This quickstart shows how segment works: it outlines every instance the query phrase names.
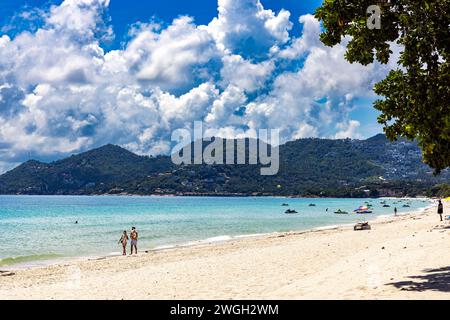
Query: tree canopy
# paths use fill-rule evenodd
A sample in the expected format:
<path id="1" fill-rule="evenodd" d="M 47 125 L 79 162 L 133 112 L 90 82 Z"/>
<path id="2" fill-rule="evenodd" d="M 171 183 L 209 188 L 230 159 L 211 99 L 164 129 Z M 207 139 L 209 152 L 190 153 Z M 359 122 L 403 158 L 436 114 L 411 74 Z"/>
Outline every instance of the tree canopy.
<path id="1" fill-rule="evenodd" d="M 385 79 L 375 85 L 374 92 L 381 98 L 374 102 L 374 107 L 382 112 L 377 121 L 382 124 L 389 139 L 394 140 L 401 136 L 411 139 L 417 139 L 422 149 L 424 162 L 434 169 L 437 174 L 450 165 L 450 65 L 449 61 L 450 49 L 450 0 L 324 0 L 322 6 L 316 10 L 315 16 L 323 23 L 324 31 L 321 35 L 321 40 L 325 45 L 333 46 L 341 42 L 344 37 L 349 37 L 345 58 L 352 63 L 356 62 L 366 65 L 372 63 L 376 60 L 382 63 L 387 63 L 392 55 L 391 45 L 396 43 L 402 48 L 397 69 L 391 71 Z M 366 10 L 372 5 L 377 5 L 381 10 L 381 21 L 379 29 L 368 28 L 367 21 L 373 16 Z"/>

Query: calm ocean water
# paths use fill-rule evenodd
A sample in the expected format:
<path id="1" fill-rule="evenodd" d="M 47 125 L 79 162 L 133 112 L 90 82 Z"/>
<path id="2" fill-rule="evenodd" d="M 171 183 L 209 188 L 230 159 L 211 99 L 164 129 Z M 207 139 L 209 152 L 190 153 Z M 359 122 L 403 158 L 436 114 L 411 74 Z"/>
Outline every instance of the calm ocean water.
<path id="1" fill-rule="evenodd" d="M 429 206 L 431 202 L 418 199 L 410 200 L 386 199 L 301 199 L 267 198 L 137 197 L 115 197 L 111 196 L 97 197 L 46 196 L 0 196 L 0 268 L 18 264 L 35 265 L 50 260 L 83 256 L 100 256 L 118 254 L 121 249 L 117 243 L 123 230 L 130 230 L 132 226 L 137 226 L 140 236 L 139 249 L 153 249 L 170 245 L 184 244 L 207 239 L 211 241 L 225 240 L 237 236 L 308 229 L 333 225 L 352 223 L 382 215 L 393 215 L 394 206 L 398 208 L 400 213 L 415 211 Z M 333 212 L 339 209 L 351 212 L 366 201 L 374 205 L 374 214 L 362 216 L 353 214 L 347 215 L 337 215 Z M 285 215 L 284 211 L 289 208 L 297 210 L 299 215 Z M 385 208 L 379 203 L 384 200 L 393 207 Z M 410 203 L 410 208 L 402 208 L 405 203 Z M 290 207 L 283 207 L 282 203 L 288 203 Z M 312 202 L 316 207 L 309 207 Z"/>

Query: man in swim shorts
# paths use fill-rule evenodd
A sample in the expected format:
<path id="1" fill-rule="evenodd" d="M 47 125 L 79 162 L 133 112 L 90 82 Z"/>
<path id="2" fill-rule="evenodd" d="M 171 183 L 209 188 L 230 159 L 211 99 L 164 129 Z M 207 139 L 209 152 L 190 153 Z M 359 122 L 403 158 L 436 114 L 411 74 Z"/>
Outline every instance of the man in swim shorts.
<path id="1" fill-rule="evenodd" d="M 137 248 L 138 237 L 138 233 L 135 227 L 133 227 L 130 235 L 131 239 L 131 256 L 133 253 L 133 248 L 135 252 L 136 255 L 138 253 Z"/>

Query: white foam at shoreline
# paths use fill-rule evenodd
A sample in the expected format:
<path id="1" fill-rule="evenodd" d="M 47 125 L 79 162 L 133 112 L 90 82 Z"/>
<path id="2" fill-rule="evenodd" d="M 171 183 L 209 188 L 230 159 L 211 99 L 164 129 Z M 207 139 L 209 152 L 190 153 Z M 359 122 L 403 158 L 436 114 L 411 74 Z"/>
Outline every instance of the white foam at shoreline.
<path id="1" fill-rule="evenodd" d="M 162 246 L 158 246 L 153 249 L 154 251 L 158 251 L 172 249 L 178 247 L 175 245 L 160 245 Z"/>
<path id="2" fill-rule="evenodd" d="M 240 239 L 246 238 L 250 238 L 266 236 L 273 234 L 274 233 L 256 233 L 258 234 L 253 234 L 241 235 L 235 236 L 235 238 Z"/>
<path id="3" fill-rule="evenodd" d="M 318 227 L 311 230 L 318 231 L 322 231 L 338 229 L 340 227 L 344 226 L 345 225 L 328 225 L 330 226 Z"/>
<path id="4" fill-rule="evenodd" d="M 180 246 L 192 246 L 206 244 L 212 243 L 223 242 L 229 241 L 233 239 L 233 237 L 228 235 L 222 235 L 224 236 L 219 236 L 208 238 L 202 240 L 190 241 Z"/>

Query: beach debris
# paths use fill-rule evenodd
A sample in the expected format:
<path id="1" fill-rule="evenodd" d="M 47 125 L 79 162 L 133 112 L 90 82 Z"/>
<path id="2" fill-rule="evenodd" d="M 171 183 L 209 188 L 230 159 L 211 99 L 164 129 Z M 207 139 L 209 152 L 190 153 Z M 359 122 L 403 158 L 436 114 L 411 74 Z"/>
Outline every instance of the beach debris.
<path id="1" fill-rule="evenodd" d="M 106 257 L 97 257 L 95 258 L 91 258 L 87 260 L 89 261 L 98 261 L 105 260 L 108 258 Z M 66 267 L 70 267 L 70 265 L 65 265 Z"/>
<path id="2" fill-rule="evenodd" d="M 354 226 L 354 231 L 358 231 L 371 230 L 371 227 L 368 222 L 363 222 L 365 223 L 359 223 Z"/>
<path id="3" fill-rule="evenodd" d="M 0 271 L 0 276 L 5 277 L 14 276 L 15 274 L 15 273 L 8 271 Z"/>

